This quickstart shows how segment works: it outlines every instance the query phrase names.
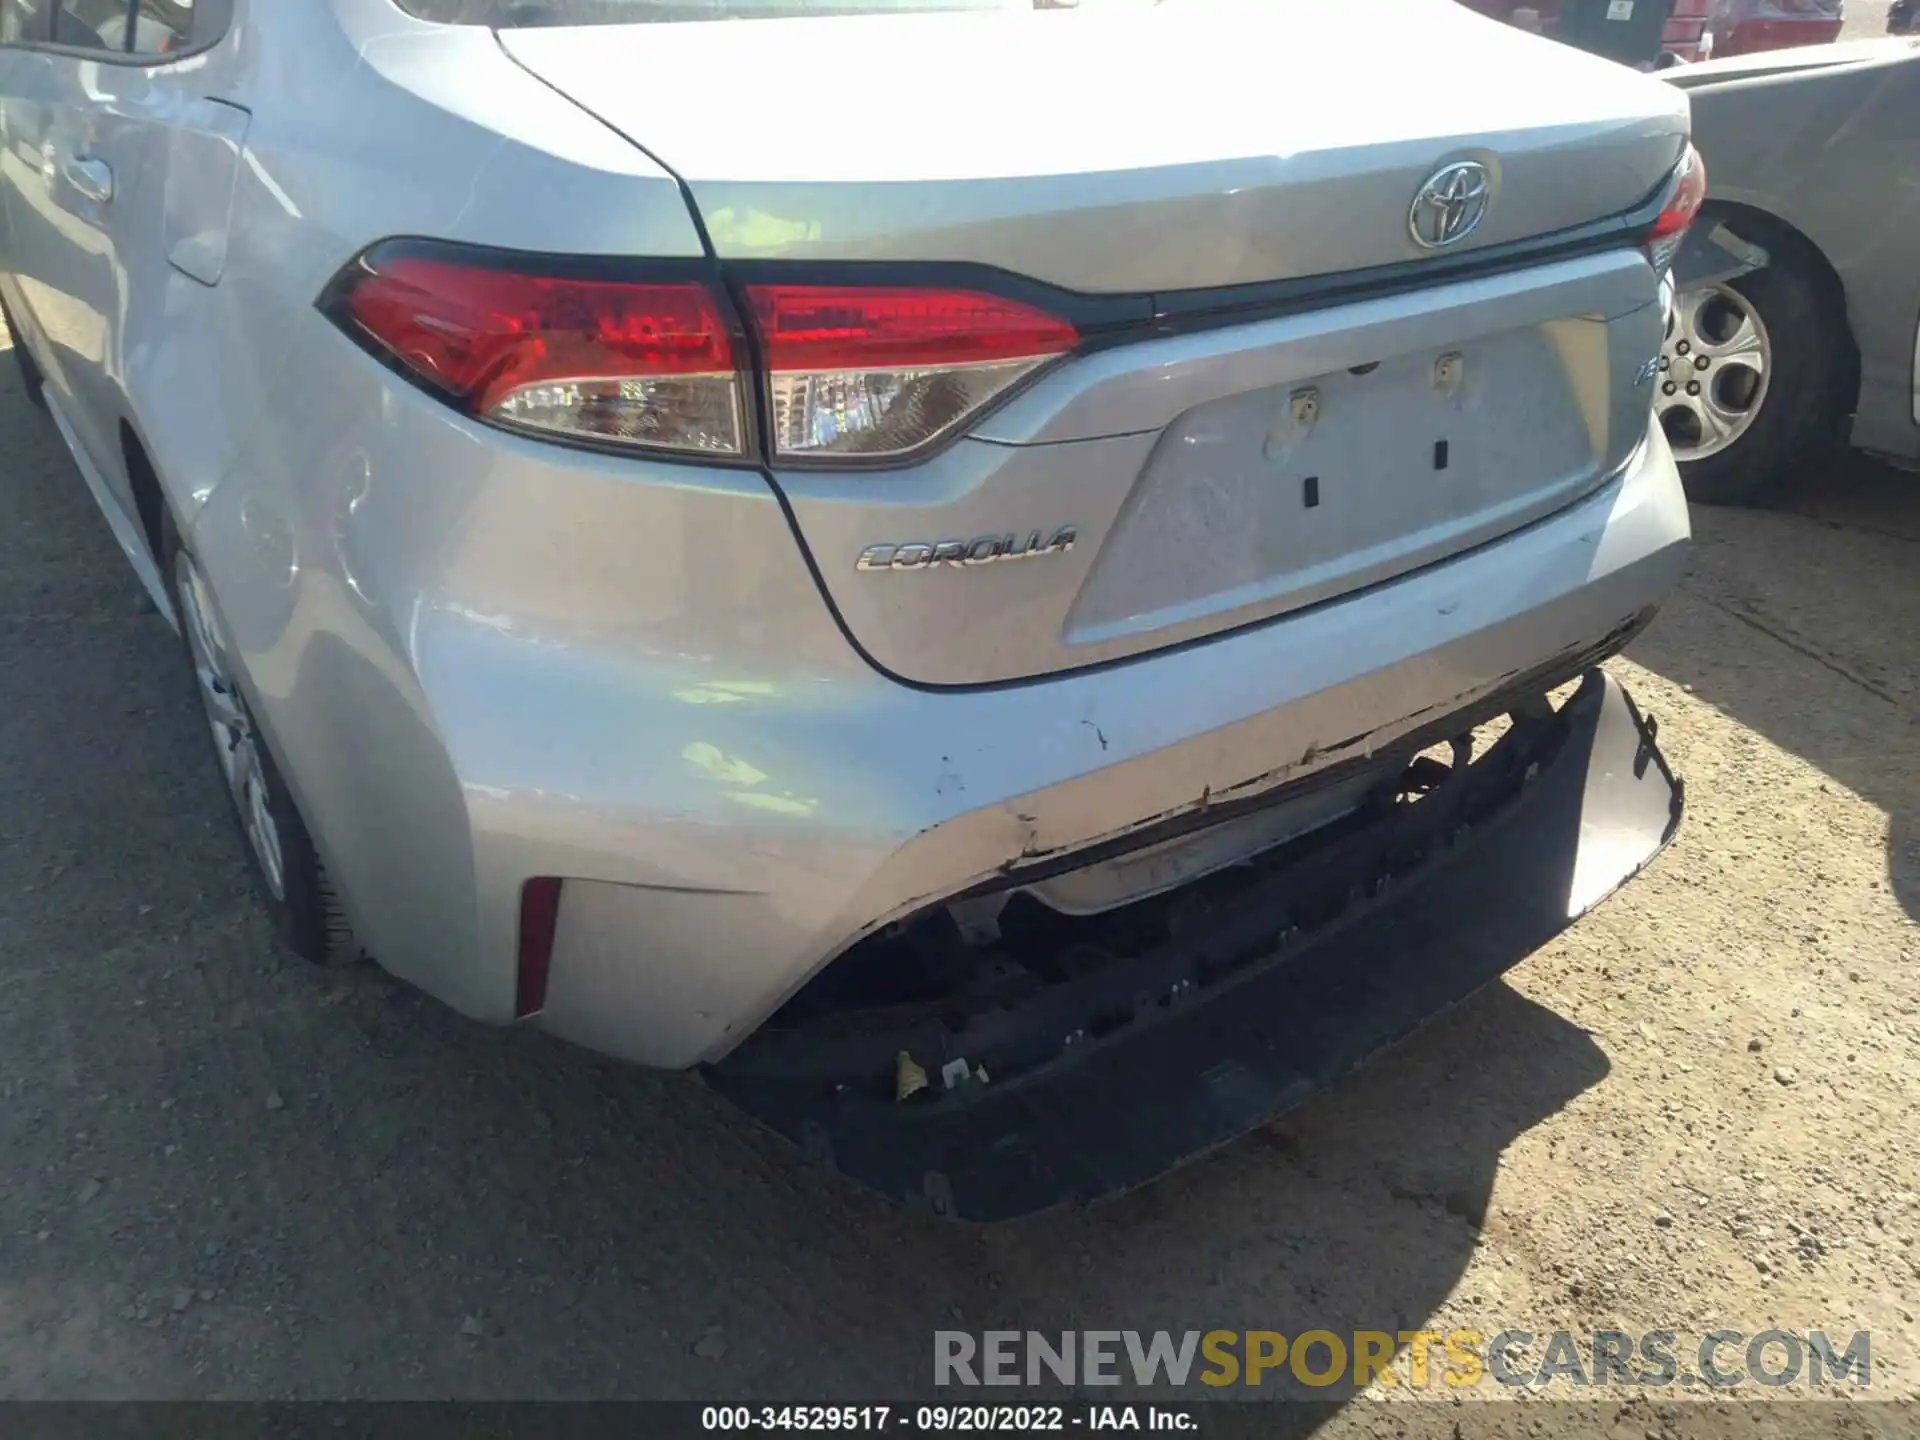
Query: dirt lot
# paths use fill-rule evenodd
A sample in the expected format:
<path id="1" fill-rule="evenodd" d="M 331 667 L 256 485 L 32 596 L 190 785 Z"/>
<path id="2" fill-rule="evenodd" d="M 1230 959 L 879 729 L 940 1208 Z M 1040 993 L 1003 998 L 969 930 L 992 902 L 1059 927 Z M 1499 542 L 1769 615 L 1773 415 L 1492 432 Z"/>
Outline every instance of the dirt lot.
<path id="1" fill-rule="evenodd" d="M 929 1386 L 934 1328 L 1620 1328 L 1871 1329 L 1876 1394 L 1920 1394 L 1920 832 L 1920 482 L 1861 462 L 1809 477 L 1801 504 L 1768 514 L 1701 510 L 1692 576 L 1620 672 L 1652 711 L 1692 797 L 1689 824 L 1649 874 L 1502 983 L 1275 1129 L 1118 1203 L 986 1232 L 935 1227 L 807 1170 L 690 1081 L 619 1069 L 533 1036 L 479 1029 L 372 973 L 316 975 L 277 953 L 254 906 L 181 663 L 163 621 L 144 609 L 78 477 L 0 356 L 0 1396 L 899 1397 Z M 1387 1412 L 1362 1403 L 1331 1429 L 1373 1429 Z"/>
<path id="2" fill-rule="evenodd" d="M 1841 38 L 1845 40 L 1881 37 L 1886 33 L 1887 18 L 1891 0 L 1849 0 Z"/>

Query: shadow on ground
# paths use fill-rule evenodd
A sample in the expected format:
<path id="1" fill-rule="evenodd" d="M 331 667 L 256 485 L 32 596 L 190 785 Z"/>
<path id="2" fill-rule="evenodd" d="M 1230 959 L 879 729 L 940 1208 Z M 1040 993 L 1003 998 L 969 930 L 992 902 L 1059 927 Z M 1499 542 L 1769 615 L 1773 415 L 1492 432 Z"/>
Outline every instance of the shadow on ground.
<path id="1" fill-rule="evenodd" d="M 1771 508 L 1747 510 L 1694 506 L 1695 547 L 1683 592 L 1630 652 L 1635 661 L 1677 682 L 1778 746 L 1799 756 L 1889 815 L 1887 879 L 1910 917 L 1920 918 L 1920 628 L 1920 477 L 1857 455 L 1830 463 Z"/>
<path id="2" fill-rule="evenodd" d="M 935 1329 L 1414 1329 L 1449 1295 L 1474 1251 L 1503 1149 L 1607 1073 L 1589 1036 L 1505 986 L 1493 987 L 1346 1085 L 1259 1134 L 1130 1198 L 988 1231 L 953 1229 L 907 1216 L 819 1173 L 690 1081 L 619 1068 L 538 1037 L 472 1026 L 372 970 L 316 974 L 283 957 L 249 897 L 246 872 L 175 641 L 139 598 L 78 478 L 0 356 L 0 756 L 0 1395 L 883 1398 L 930 1389 Z"/>

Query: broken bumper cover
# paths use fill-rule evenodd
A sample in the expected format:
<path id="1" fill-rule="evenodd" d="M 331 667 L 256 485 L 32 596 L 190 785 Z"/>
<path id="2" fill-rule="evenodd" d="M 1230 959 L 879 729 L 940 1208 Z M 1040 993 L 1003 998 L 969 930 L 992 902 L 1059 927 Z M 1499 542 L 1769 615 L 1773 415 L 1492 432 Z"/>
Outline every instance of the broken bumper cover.
<path id="1" fill-rule="evenodd" d="M 1655 731 L 1616 682 L 1595 670 L 1556 715 L 1497 773 L 1434 796 L 1315 853 L 1151 958 L 1153 985 L 1139 961 L 1119 981 L 1139 985 L 1129 1021 L 1089 1031 L 1055 1001 L 1021 1028 L 970 1025 L 945 1054 L 915 1050 L 935 1078 L 932 1091 L 900 1104 L 868 1083 L 836 1083 L 820 1056 L 854 1052 L 777 1037 L 747 1044 L 705 1074 L 714 1087 L 820 1161 L 904 1203 L 953 1219 L 988 1223 L 1131 1189 L 1246 1132 L 1332 1083 L 1528 957 L 1649 862 L 1677 830 L 1683 791 L 1655 746 Z M 988 1080 L 939 1092 L 942 1061 L 987 1056 Z M 1009 1080 L 993 1079 L 993 1064 L 1024 1051 Z M 1222 971 L 1221 957 L 1254 943 L 1259 953 Z M 1113 996 L 1080 995 L 1091 1016 Z M 1035 1064 L 1034 1044 L 1051 1047 Z"/>

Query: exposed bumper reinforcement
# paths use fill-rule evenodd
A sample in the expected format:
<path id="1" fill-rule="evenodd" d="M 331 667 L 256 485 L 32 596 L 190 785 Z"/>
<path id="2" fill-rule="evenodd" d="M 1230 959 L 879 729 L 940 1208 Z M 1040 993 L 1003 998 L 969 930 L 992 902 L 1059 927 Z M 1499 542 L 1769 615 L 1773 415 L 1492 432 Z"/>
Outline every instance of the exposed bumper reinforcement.
<path id="1" fill-rule="evenodd" d="M 1326 924 L 1303 926 L 1301 887 L 1261 887 L 1254 899 L 1269 906 L 1266 933 L 1293 938 L 1209 984 L 1175 981 L 1176 1005 L 1161 999 L 1104 1038 L 1086 1038 L 1012 1077 L 898 1104 L 862 1084 L 824 1085 L 817 1067 L 790 1067 L 750 1043 L 706 1074 L 713 1087 L 832 1167 L 904 1203 L 956 1220 L 993 1222 L 1132 1189 L 1293 1107 L 1515 966 L 1645 866 L 1671 840 L 1681 817 L 1684 792 L 1655 746 L 1655 729 L 1617 683 L 1596 670 L 1561 711 L 1549 759 L 1526 760 L 1524 776 L 1495 797 L 1475 797 L 1472 819 L 1437 846 L 1413 830 L 1436 819 L 1423 801 L 1396 830 L 1346 849 L 1351 864 L 1375 869 L 1341 871 L 1315 856 L 1299 868 L 1349 898 Z M 1261 911 L 1242 903 L 1223 922 L 1153 959 L 1161 976 L 1186 976 L 1259 928 Z M 1424 858 L 1407 869 L 1409 844 Z"/>

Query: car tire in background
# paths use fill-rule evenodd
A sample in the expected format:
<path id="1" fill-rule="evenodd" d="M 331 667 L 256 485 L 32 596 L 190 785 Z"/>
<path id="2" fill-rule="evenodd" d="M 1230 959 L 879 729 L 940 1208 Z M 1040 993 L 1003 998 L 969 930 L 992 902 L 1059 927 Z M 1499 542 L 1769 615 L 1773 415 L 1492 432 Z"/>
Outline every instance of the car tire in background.
<path id="1" fill-rule="evenodd" d="M 304 960 L 327 966 L 351 964 L 364 956 L 342 904 L 266 744 L 236 677 L 230 649 L 195 559 L 182 542 L 171 516 L 162 512 L 161 559 L 220 775 L 245 845 L 258 894 L 283 941 Z"/>
<path id="2" fill-rule="evenodd" d="M 29 401 L 41 409 L 45 409 L 44 377 L 37 364 L 28 353 L 10 313 L 6 309 L 4 302 L 0 302 L 0 322 L 4 324 L 11 342 L 12 353 L 20 374 L 24 391 Z"/>
<path id="3" fill-rule="evenodd" d="M 1717 504 L 1755 503 L 1777 492 L 1834 443 L 1846 411 L 1843 396 L 1851 345 L 1842 295 L 1818 253 L 1796 235 L 1739 221 L 1734 228 L 1769 251 L 1769 266 L 1731 281 L 1684 291 L 1677 296 L 1656 379 L 1655 410 L 1672 445 L 1690 499 Z"/>

